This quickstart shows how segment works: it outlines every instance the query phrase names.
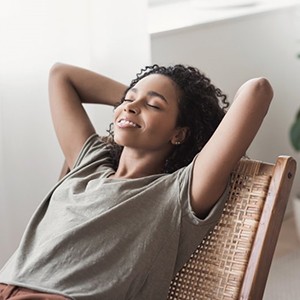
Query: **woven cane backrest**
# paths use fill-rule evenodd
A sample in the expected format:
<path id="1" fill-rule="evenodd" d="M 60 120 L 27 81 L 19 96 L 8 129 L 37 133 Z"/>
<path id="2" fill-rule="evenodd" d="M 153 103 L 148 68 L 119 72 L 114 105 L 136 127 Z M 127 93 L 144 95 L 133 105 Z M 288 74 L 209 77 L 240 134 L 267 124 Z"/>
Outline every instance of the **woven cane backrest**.
<path id="1" fill-rule="evenodd" d="M 270 199 L 269 189 L 273 174 L 275 169 L 274 165 L 266 164 L 254 160 L 242 159 L 232 174 L 230 192 L 221 217 L 218 223 L 214 228 L 206 237 L 198 247 L 189 260 L 177 274 L 171 283 L 168 296 L 168 300 L 184 300 L 212 299 L 221 300 L 244 299 L 240 295 L 252 250 L 260 222 L 266 199 Z M 273 255 L 274 249 L 270 249 L 270 255 Z M 283 211 L 279 214 L 283 216 L 285 205 Z M 265 269 L 269 269 L 268 265 Z"/>

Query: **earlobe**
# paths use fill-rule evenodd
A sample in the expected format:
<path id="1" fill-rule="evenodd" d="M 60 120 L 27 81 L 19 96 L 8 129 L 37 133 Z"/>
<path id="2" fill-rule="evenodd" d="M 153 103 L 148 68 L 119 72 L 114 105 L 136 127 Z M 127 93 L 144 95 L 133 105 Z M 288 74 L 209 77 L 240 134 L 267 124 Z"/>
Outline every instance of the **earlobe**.
<path id="1" fill-rule="evenodd" d="M 176 132 L 171 141 L 172 144 L 177 145 L 183 144 L 186 139 L 188 135 L 189 129 L 188 127 L 181 127 L 176 129 Z"/>

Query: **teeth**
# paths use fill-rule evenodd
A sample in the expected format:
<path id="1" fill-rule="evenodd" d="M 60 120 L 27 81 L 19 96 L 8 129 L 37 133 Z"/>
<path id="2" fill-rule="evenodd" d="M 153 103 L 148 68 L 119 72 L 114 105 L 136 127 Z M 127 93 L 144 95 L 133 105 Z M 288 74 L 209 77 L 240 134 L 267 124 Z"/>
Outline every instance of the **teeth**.
<path id="1" fill-rule="evenodd" d="M 134 127 L 138 127 L 137 124 L 134 123 L 128 120 L 123 119 L 118 122 L 119 124 L 119 125 L 123 126 L 128 125 Z"/>

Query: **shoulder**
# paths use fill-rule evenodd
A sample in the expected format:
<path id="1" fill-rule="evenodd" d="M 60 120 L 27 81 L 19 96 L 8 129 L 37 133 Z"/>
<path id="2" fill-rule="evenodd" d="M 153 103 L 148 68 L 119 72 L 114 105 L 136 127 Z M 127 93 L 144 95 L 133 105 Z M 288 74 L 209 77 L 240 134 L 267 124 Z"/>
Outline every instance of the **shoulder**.
<path id="1" fill-rule="evenodd" d="M 105 161 L 110 159 L 110 153 L 111 147 L 107 141 L 106 137 L 102 137 L 97 134 L 93 134 L 87 139 L 82 148 L 76 160 L 73 168 L 75 168 L 81 165 L 98 160 Z"/>

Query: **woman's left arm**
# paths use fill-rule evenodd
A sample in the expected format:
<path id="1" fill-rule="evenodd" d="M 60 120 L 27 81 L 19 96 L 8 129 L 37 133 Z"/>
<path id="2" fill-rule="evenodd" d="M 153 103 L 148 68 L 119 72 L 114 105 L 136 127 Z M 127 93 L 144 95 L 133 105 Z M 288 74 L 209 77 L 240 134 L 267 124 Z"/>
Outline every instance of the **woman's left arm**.
<path id="1" fill-rule="evenodd" d="M 231 106 L 213 135 L 198 155 L 194 165 L 193 176 L 191 187 L 191 205 L 198 217 L 205 217 L 212 207 L 216 202 L 223 192 L 228 182 L 230 174 L 237 163 L 245 153 L 258 131 L 267 112 L 273 96 L 273 90 L 268 80 L 264 78 L 256 78 L 248 81 L 240 87 Z"/>

